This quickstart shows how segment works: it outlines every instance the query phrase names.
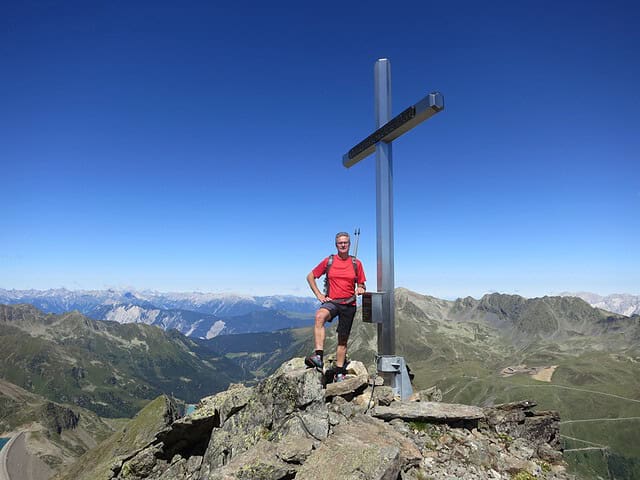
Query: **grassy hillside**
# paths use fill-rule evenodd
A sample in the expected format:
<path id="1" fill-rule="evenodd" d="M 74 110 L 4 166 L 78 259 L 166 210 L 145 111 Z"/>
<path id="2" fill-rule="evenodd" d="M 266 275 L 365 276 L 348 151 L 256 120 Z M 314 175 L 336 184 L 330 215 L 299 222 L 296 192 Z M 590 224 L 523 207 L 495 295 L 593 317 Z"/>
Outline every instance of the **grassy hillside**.
<path id="1" fill-rule="evenodd" d="M 607 479 L 614 470 L 618 473 L 613 478 L 640 478 L 637 461 L 640 457 L 640 435 L 637 428 L 640 415 L 640 372 L 637 346 L 638 319 L 625 317 L 594 309 L 580 299 L 552 297 L 533 299 L 502 295 L 490 295 L 462 309 L 458 302 L 441 318 L 427 316 L 435 325 L 405 315 L 401 306 L 425 300 L 409 292 L 399 292 L 399 349 L 409 360 L 419 388 L 437 384 L 444 392 L 445 400 L 465 403 L 486 404 L 528 399 L 536 401 L 541 408 L 559 410 L 562 419 L 561 432 L 570 450 L 581 449 L 566 453 L 573 467 L 585 476 L 601 475 Z M 499 374 L 504 368 L 517 365 L 536 367 L 557 366 L 549 382 L 537 380 L 526 374 L 503 377 Z M 433 352 L 429 355 L 415 355 L 421 350 L 414 343 L 424 344 Z M 588 447 L 606 450 L 581 450 Z"/>
<path id="2" fill-rule="evenodd" d="M 489 295 L 480 300 L 468 298 L 450 302 L 399 289 L 396 293 L 396 353 L 404 357 L 415 376 L 413 387 L 417 390 L 436 385 L 443 391 L 444 401 L 484 405 L 527 399 L 537 402 L 540 408 L 558 410 L 563 421 L 561 427 L 572 468 L 586 478 L 640 479 L 640 354 L 639 347 L 640 317 L 629 318 L 593 308 L 580 299 L 555 297 L 530 299 L 509 295 Z M 349 344 L 349 356 L 373 364 L 377 343 L 377 326 L 357 321 Z M 557 367 L 549 382 L 537 380 L 527 373 L 505 377 L 500 374 L 504 368 L 521 365 L 532 367 Z M 335 347 L 335 332 L 328 332 L 326 350 L 331 353 Z"/>
<path id="3" fill-rule="evenodd" d="M 250 374 L 255 381 L 272 373 L 285 361 L 295 357 L 307 355 L 313 347 L 313 332 L 311 327 L 292 329 L 266 333 L 227 335 L 218 336 L 206 341 L 202 341 L 202 344 L 216 352 L 223 354 L 226 358 L 234 362 Z"/>
<path id="4" fill-rule="evenodd" d="M 187 402 L 192 403 L 207 395 L 227 388 L 230 382 L 242 381 L 246 375 L 237 364 L 217 354 L 210 349 L 204 350 L 194 341 L 174 331 L 165 332 L 159 328 L 141 324 L 123 324 L 91 320 L 76 312 L 59 315 L 47 315 L 30 306 L 0 306 L 0 377 L 25 389 L 54 401 L 75 404 L 107 417 L 131 417 L 149 401 L 162 393 L 170 394 Z"/>

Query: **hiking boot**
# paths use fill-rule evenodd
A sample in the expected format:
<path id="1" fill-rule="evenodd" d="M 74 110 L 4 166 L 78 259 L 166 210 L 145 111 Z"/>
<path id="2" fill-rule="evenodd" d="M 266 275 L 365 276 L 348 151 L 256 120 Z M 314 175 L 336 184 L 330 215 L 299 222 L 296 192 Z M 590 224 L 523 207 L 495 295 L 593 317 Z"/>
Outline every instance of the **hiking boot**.
<path id="1" fill-rule="evenodd" d="M 315 368 L 319 371 L 322 371 L 323 367 L 323 362 L 321 356 L 317 354 L 313 354 L 305 358 L 305 365 L 310 368 Z"/>
<path id="2" fill-rule="evenodd" d="M 346 377 L 346 374 L 342 373 L 336 373 L 334 377 L 334 383 L 336 383 L 344 381 Z"/>

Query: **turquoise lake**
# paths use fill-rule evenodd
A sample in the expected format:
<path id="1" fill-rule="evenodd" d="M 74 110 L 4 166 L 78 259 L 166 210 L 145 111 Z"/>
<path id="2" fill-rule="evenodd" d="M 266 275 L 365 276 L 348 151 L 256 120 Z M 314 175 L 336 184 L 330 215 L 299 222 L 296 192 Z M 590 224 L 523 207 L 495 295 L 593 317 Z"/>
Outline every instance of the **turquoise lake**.
<path id="1" fill-rule="evenodd" d="M 11 439 L 9 438 L 0 438 L 0 451 L 4 445 Z"/>

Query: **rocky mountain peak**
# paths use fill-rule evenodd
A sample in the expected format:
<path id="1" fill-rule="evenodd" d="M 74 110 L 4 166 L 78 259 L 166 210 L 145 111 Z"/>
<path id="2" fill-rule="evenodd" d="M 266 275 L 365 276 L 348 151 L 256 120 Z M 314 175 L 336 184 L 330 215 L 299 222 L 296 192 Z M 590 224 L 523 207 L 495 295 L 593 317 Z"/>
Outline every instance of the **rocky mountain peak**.
<path id="1" fill-rule="evenodd" d="M 317 478 L 399 480 L 460 478 L 471 479 L 510 479 L 514 478 L 573 479 L 565 472 L 559 441 L 559 415 L 554 412 L 534 412 L 535 403 L 524 401 L 486 408 L 429 401 L 438 398 L 436 389 L 417 393 L 411 401 L 398 401 L 389 386 L 377 385 L 360 362 L 350 361 L 347 381 L 323 386 L 323 375 L 305 367 L 301 357 L 283 363 L 278 370 L 255 386 L 232 385 L 228 390 L 202 399 L 193 413 L 172 422 L 174 409 L 170 402 L 155 402 L 155 415 L 163 420 L 155 425 L 165 425 L 144 445 L 137 444 L 125 452 L 120 443 L 118 456 L 106 455 L 102 459 L 90 452 L 58 479 L 147 479 L 184 480 L 199 479 L 308 480 Z M 132 422 L 149 417 L 144 410 Z M 135 424 L 124 427 L 128 431 L 141 428 Z M 165 412 L 157 412 L 157 404 L 165 405 Z"/>

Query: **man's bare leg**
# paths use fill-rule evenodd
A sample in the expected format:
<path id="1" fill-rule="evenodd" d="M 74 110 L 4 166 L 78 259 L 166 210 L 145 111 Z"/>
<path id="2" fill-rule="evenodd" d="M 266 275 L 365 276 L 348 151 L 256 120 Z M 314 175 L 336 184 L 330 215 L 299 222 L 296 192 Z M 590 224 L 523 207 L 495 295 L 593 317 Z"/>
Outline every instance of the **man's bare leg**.
<path id="1" fill-rule="evenodd" d="M 346 359 L 347 349 L 348 336 L 338 335 L 338 344 L 336 352 L 336 366 L 340 367 L 344 367 Z"/>
<path id="2" fill-rule="evenodd" d="M 325 325 L 326 321 L 330 318 L 330 314 L 328 310 L 324 308 L 319 308 L 316 313 L 315 320 L 314 328 L 314 332 L 315 350 L 323 350 L 325 338 Z"/>

